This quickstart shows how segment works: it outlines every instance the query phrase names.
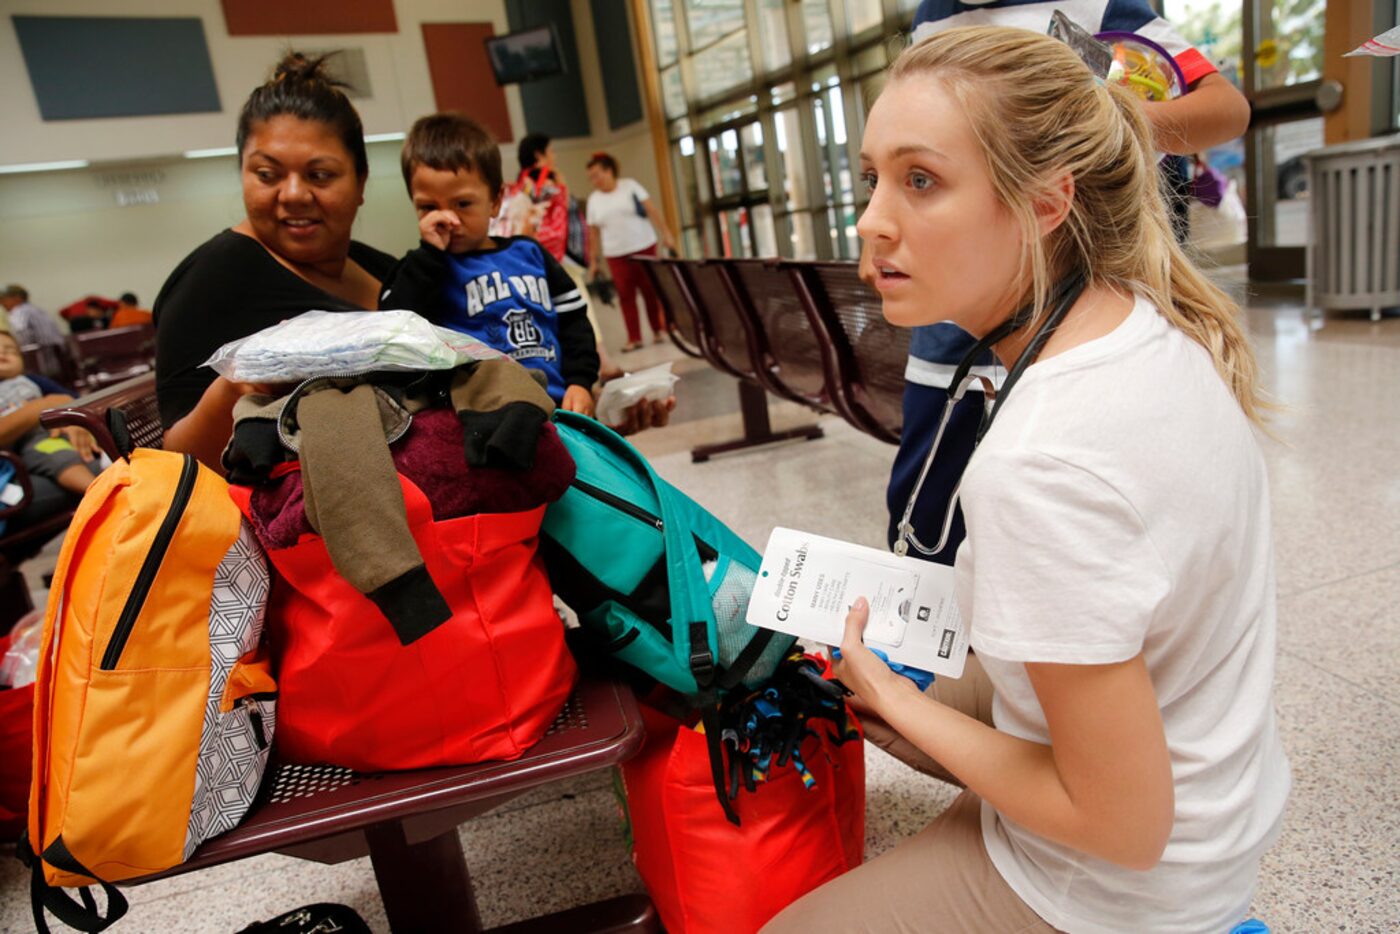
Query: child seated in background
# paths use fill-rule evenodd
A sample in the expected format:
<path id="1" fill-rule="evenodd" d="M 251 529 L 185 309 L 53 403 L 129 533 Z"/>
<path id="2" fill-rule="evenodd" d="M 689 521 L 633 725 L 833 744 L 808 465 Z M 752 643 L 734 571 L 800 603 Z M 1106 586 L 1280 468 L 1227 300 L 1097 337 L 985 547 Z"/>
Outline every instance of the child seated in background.
<path id="1" fill-rule="evenodd" d="M 566 410 L 592 415 L 593 407 L 591 388 L 598 378 L 599 360 L 583 294 L 557 261 L 529 237 L 490 237 L 489 226 L 500 207 L 503 185 L 499 145 L 484 128 L 463 115 L 444 113 L 418 119 L 408 134 L 401 157 L 403 175 L 418 216 L 422 245 L 408 254 L 385 279 L 380 308 L 408 308 L 445 327 L 471 335 L 546 376 L 548 395 Z"/>
<path id="2" fill-rule="evenodd" d="M 53 436 L 39 424 L 39 417 L 44 410 L 72 401 L 73 393 L 41 375 L 25 373 L 20 346 L 12 334 L 0 332 L 0 447 L 18 453 L 31 477 L 35 479 L 35 501 L 51 499 L 66 501 L 83 494 L 94 479 L 94 468 L 88 464 L 97 456 L 92 435 L 80 428 L 65 428 L 59 436 Z M 52 482 L 71 496 L 60 497 L 49 495 L 38 478 Z"/>

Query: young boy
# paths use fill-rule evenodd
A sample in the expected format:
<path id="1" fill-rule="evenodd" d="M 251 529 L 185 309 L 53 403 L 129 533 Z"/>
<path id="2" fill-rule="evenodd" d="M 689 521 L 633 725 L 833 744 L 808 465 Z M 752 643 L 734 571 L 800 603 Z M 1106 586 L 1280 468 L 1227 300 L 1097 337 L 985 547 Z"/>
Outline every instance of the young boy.
<path id="1" fill-rule="evenodd" d="M 503 185 L 499 147 L 487 131 L 468 117 L 444 112 L 419 119 L 408 134 L 401 157 L 403 176 L 418 216 L 422 245 L 408 254 L 386 279 L 380 307 L 412 309 L 440 325 L 468 334 L 545 374 L 548 394 L 564 409 L 591 415 L 593 410 L 592 386 L 598 377 L 599 360 L 583 294 L 553 257 L 529 237 L 490 237 L 489 226 L 500 207 Z"/>
<path id="2" fill-rule="evenodd" d="M 95 477 L 89 462 L 95 457 L 95 446 L 90 434 L 78 428 L 64 430 L 65 437 L 53 437 L 39 423 L 39 416 L 44 410 L 72 401 L 73 397 L 69 391 L 41 375 L 24 373 L 24 363 L 19 344 L 11 334 L 0 331 L 0 447 L 19 453 L 27 471 L 35 478 L 44 478 L 71 494 L 82 495 Z"/>

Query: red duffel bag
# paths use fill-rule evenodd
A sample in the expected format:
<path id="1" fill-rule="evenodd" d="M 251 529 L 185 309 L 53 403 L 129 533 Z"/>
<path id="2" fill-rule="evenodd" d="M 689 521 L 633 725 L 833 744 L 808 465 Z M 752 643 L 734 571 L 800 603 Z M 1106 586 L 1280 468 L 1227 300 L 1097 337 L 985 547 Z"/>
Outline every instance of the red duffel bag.
<path id="1" fill-rule="evenodd" d="M 545 733 L 571 692 L 577 673 L 536 547 L 544 507 L 517 513 L 483 514 L 433 521 L 430 502 L 415 484 L 400 474 L 409 526 L 429 573 L 453 613 L 449 620 L 405 647 L 378 607 L 336 572 L 322 538 L 309 534 L 293 547 L 268 551 L 276 576 L 267 621 L 277 668 L 279 699 L 276 743 L 279 757 L 291 762 L 336 764 L 360 771 L 397 770 L 518 758 Z M 233 486 L 230 493 L 246 516 L 250 513 L 250 488 Z"/>
<path id="2" fill-rule="evenodd" d="M 633 859 L 669 934 L 752 934 L 795 899 L 862 863 L 865 816 L 864 741 L 857 739 L 836 745 L 823 725 L 801 745 L 802 757 L 816 783 L 808 790 L 794 765 L 774 766 L 754 792 L 742 791 L 733 802 L 742 824 L 732 825 L 717 802 L 705 736 L 697 730 L 651 708 L 642 707 L 648 737 L 641 753 L 621 766 L 633 842 Z"/>

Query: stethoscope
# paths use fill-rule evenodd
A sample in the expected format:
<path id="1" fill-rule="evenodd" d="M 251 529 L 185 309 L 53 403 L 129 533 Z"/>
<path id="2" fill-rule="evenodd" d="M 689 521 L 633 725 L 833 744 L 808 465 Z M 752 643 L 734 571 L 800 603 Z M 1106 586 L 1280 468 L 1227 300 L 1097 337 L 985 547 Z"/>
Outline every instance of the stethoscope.
<path id="1" fill-rule="evenodd" d="M 919 541 L 910 519 L 954 409 L 974 381 L 981 381 L 986 404 L 974 442 L 974 449 L 982 440 L 1013 387 L 1028 367 L 1035 361 L 1042 349 L 1084 290 L 1086 281 L 1082 271 L 1073 274 L 1058 285 L 1051 297 L 1052 310 L 1038 328 L 1025 349 L 1009 370 L 999 390 L 984 376 L 972 375 L 971 370 L 993 346 L 1027 324 L 1033 312 L 1030 305 L 1022 308 L 976 343 L 958 363 L 948 387 L 948 396 L 931 446 L 904 509 L 893 550 L 899 556 L 907 555 L 911 547 L 924 556 L 935 556 L 946 547 L 958 501 L 962 480 L 961 476 L 946 506 L 938 542 L 931 549 Z"/>

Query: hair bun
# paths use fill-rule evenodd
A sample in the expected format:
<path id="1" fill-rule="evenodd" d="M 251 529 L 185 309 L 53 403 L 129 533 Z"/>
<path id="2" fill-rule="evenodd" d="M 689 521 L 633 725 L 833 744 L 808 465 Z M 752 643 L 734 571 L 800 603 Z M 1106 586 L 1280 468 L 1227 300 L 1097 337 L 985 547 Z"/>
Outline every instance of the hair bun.
<path id="1" fill-rule="evenodd" d="M 301 83 L 323 83 L 332 87 L 345 87 L 345 83 L 337 80 L 331 75 L 327 62 L 331 55 L 338 54 L 333 52 L 312 59 L 302 52 L 289 50 L 276 65 L 270 83 L 292 82 Z"/>

